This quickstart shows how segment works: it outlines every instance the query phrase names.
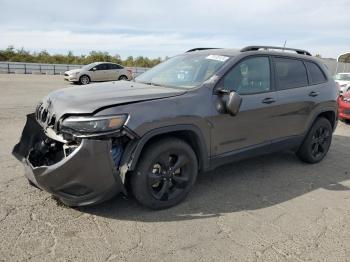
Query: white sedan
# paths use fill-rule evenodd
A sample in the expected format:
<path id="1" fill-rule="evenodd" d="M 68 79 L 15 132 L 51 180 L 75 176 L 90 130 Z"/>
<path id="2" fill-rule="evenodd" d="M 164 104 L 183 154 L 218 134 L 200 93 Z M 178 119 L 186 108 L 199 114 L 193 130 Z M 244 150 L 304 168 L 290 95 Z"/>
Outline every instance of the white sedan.
<path id="1" fill-rule="evenodd" d="M 103 81 L 124 80 L 132 80 L 132 74 L 131 70 L 129 70 L 118 64 L 106 62 L 97 62 L 86 65 L 79 69 L 75 69 L 68 71 L 64 72 L 64 78 L 66 81 L 78 83 L 85 85 L 91 82 Z"/>

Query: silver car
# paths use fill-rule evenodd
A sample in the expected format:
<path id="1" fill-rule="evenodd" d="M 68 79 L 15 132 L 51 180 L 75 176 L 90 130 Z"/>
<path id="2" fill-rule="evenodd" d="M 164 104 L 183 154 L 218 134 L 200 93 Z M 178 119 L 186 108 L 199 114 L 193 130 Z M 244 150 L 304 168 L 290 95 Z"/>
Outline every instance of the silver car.
<path id="1" fill-rule="evenodd" d="M 118 64 L 106 62 L 97 62 L 86 65 L 79 69 L 75 69 L 68 71 L 64 72 L 64 79 L 70 82 L 79 83 L 85 85 L 91 82 L 100 81 L 126 80 L 132 80 L 132 74 L 131 70 L 129 70 Z"/>
<path id="2" fill-rule="evenodd" d="M 350 91 L 350 73 L 339 73 L 334 76 L 335 82 L 336 82 L 339 89 L 340 93 L 344 93 Z"/>

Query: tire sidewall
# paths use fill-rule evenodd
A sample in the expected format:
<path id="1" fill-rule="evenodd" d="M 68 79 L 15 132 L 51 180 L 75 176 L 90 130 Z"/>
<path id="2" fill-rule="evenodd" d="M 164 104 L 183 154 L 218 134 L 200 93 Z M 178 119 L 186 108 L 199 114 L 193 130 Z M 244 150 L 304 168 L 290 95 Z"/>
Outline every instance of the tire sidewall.
<path id="1" fill-rule="evenodd" d="M 90 77 L 86 75 L 82 75 L 81 77 L 80 75 L 79 82 L 81 85 L 82 85 L 86 85 L 90 83 L 91 82 Z M 85 84 L 82 82 L 82 78 L 84 78 L 85 76 L 88 80 L 89 81 Z"/>
<path id="2" fill-rule="evenodd" d="M 161 209 L 168 208 L 177 204 L 183 200 L 187 196 L 194 184 L 196 180 L 198 171 L 198 167 L 197 158 L 191 147 L 187 144 L 181 140 L 177 139 L 164 139 L 160 141 L 153 144 L 149 147 L 143 152 L 135 170 L 132 176 L 131 183 L 133 194 L 138 201 L 143 205 L 153 209 Z M 171 200 L 165 201 L 158 200 L 154 198 L 149 190 L 147 173 L 150 169 L 152 165 L 159 155 L 169 150 L 173 150 L 180 151 L 186 155 L 190 159 L 189 165 L 190 171 L 190 180 L 187 186 L 180 196 L 178 196 Z"/>
<path id="3" fill-rule="evenodd" d="M 298 153 L 298 154 L 301 158 L 303 160 L 310 163 L 317 163 L 323 160 L 323 159 L 327 154 L 331 145 L 332 139 L 332 134 L 333 132 L 332 127 L 330 123 L 326 118 L 320 117 L 315 122 L 309 132 L 300 149 Z M 327 128 L 330 133 L 329 139 L 325 153 L 320 156 L 321 157 L 315 158 L 312 154 L 312 139 L 315 132 L 321 127 Z"/>

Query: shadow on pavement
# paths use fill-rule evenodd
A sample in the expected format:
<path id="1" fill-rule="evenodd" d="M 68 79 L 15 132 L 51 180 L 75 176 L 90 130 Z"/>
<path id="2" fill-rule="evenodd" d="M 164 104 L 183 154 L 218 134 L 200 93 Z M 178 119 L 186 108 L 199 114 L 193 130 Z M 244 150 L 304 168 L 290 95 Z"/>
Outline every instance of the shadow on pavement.
<path id="1" fill-rule="evenodd" d="M 256 210 L 276 205 L 303 195 L 315 190 L 320 189 L 339 191 L 350 189 L 340 183 L 350 179 L 350 137 L 334 135 L 332 146 L 328 155 L 322 162 L 314 165 L 303 163 L 291 152 L 287 152 L 269 155 L 234 163 L 218 168 L 213 171 L 200 174 L 196 184 L 191 192 L 184 202 L 179 205 L 169 209 L 159 211 L 149 210 L 138 205 L 134 199 L 128 199 L 118 196 L 108 202 L 95 206 L 78 208 L 80 211 L 104 217 L 122 220 L 130 220 L 150 222 L 173 221 L 199 219 L 219 216 L 224 213 L 230 213 L 245 210 Z"/>

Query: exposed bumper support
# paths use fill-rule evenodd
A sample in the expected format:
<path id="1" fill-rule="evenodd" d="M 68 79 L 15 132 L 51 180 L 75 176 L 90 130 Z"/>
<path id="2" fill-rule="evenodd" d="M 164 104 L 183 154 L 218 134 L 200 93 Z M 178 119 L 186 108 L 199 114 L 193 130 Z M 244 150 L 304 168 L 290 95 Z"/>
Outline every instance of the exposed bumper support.
<path id="1" fill-rule="evenodd" d="M 25 175 L 29 180 L 40 188 L 45 190 L 51 193 L 57 197 L 64 203 L 70 206 L 78 206 L 94 204 L 104 201 L 121 192 L 125 192 L 123 184 L 113 160 L 111 152 L 112 148 L 112 140 L 83 139 L 77 148 L 68 155 L 50 165 L 42 165 L 32 164 L 30 155 L 36 150 L 35 145 L 42 142 L 46 137 L 41 126 L 37 123 L 33 114 L 27 116 L 27 122 L 22 134 L 21 141 L 15 147 L 12 154 L 25 165 Z"/>

